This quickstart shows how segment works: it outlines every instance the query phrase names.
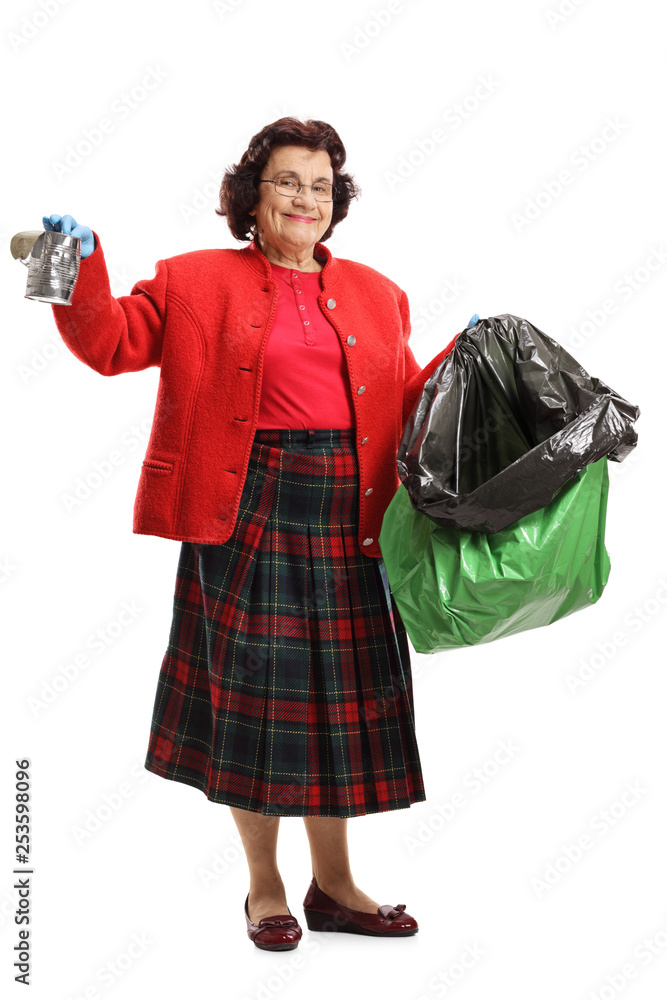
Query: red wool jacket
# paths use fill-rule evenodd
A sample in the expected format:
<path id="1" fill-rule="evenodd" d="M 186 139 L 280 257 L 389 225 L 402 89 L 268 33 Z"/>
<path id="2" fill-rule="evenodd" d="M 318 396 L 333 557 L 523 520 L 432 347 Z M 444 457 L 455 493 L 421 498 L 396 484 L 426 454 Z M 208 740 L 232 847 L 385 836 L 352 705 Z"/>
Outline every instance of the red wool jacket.
<path id="1" fill-rule="evenodd" d="M 95 250 L 82 262 L 71 304 L 51 306 L 58 329 L 69 351 L 96 372 L 108 376 L 158 366 L 160 373 L 154 417 L 134 503 L 133 532 L 186 541 L 216 544 L 227 542 L 233 532 L 259 413 L 264 353 L 278 300 L 278 283 L 255 240 L 241 249 L 211 249 L 188 252 L 157 261 L 155 277 L 136 282 L 129 295 L 113 298 L 100 239 L 95 231 Z M 333 256 L 325 244 L 317 243 L 313 253 L 324 262 L 319 301 L 342 342 L 355 410 L 357 451 L 360 480 L 358 544 L 362 553 L 380 559 L 379 536 L 383 515 L 400 483 L 395 463 L 403 428 L 429 376 L 450 350 L 454 340 L 421 370 L 408 344 L 410 328 L 408 298 L 398 285 L 369 266 Z"/>

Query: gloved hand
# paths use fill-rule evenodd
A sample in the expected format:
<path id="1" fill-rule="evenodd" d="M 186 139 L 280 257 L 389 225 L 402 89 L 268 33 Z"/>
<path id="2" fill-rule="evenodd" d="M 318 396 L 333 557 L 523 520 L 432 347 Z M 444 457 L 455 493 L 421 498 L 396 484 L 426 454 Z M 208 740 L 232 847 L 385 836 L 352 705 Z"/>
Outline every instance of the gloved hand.
<path id="1" fill-rule="evenodd" d="M 479 322 L 480 317 L 476 312 L 472 317 L 468 323 L 466 328 L 469 328 L 473 326 L 478 322 Z"/>
<path id="2" fill-rule="evenodd" d="M 44 228 L 48 231 L 54 231 L 72 235 L 81 238 L 81 243 L 80 250 L 82 259 L 86 258 L 92 253 L 95 248 L 95 242 L 93 233 L 91 229 L 85 226 L 77 224 L 75 219 L 70 215 L 61 216 L 57 214 L 52 214 L 49 216 L 43 216 L 43 222 Z"/>

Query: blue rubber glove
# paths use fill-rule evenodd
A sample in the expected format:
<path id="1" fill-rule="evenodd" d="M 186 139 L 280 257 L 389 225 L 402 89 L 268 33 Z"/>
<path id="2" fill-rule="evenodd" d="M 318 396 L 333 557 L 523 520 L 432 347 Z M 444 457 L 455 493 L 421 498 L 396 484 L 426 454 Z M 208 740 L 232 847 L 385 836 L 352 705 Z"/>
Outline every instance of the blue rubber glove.
<path id="1" fill-rule="evenodd" d="M 44 228 L 48 231 L 54 231 L 72 235 L 81 239 L 80 251 L 82 260 L 87 257 L 95 250 L 95 244 L 94 235 L 91 229 L 85 226 L 77 224 L 75 219 L 70 215 L 61 216 L 57 214 L 52 214 L 49 216 L 43 216 L 43 222 Z"/>
<path id="2" fill-rule="evenodd" d="M 466 328 L 468 328 L 472 327 L 478 322 L 479 322 L 480 317 L 476 312 L 472 317 L 468 323 Z"/>

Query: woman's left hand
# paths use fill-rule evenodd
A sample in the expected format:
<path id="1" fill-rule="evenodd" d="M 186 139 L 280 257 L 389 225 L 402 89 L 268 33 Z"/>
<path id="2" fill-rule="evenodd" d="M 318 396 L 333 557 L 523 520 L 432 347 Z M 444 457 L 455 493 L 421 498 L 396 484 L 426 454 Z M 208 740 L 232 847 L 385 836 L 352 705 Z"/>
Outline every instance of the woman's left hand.
<path id="1" fill-rule="evenodd" d="M 472 317 L 468 323 L 466 328 L 469 328 L 473 326 L 478 322 L 479 322 L 480 317 L 476 312 Z"/>

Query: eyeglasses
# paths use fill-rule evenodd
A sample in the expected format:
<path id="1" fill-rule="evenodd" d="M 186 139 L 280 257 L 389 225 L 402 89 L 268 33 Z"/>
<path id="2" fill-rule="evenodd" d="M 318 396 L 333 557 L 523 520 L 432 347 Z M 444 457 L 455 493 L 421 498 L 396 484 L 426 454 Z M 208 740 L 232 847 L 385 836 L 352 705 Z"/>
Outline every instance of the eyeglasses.
<path id="1" fill-rule="evenodd" d="M 319 181 L 312 185 L 303 184 L 293 177 L 284 176 L 273 179 L 261 179 L 260 183 L 264 182 L 273 183 L 276 193 L 290 197 L 294 197 L 301 193 L 302 188 L 306 187 L 310 187 L 312 191 L 314 199 L 321 202 L 332 202 L 335 189 L 333 184 L 323 181 Z"/>

